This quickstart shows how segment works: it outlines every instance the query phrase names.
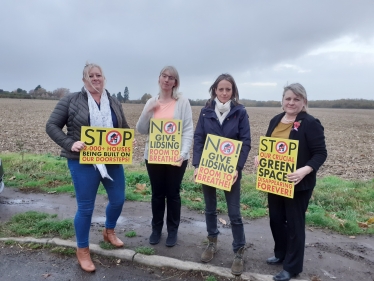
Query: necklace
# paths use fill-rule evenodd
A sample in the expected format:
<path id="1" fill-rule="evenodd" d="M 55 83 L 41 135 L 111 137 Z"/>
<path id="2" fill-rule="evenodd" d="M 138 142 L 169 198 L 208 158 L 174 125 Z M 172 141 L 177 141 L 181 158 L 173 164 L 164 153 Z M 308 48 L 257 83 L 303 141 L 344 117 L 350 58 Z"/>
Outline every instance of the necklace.
<path id="1" fill-rule="evenodd" d="M 295 121 L 295 119 L 291 120 L 288 120 L 286 117 L 286 116 L 285 114 L 283 118 L 286 122 L 290 122 L 288 123 L 293 122 Z"/>

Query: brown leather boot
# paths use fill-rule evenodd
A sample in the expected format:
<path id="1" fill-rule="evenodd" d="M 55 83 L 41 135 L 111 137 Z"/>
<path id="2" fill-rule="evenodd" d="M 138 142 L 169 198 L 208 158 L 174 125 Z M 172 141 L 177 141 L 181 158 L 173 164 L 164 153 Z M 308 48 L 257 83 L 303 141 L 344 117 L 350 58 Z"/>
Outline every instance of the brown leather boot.
<path id="1" fill-rule="evenodd" d="M 201 261 L 205 263 L 206 263 L 212 260 L 214 256 L 214 255 L 217 251 L 217 237 L 212 237 L 208 236 L 208 244 L 201 256 Z"/>
<path id="2" fill-rule="evenodd" d="M 76 255 L 79 263 L 81 267 L 84 271 L 91 272 L 95 271 L 95 267 L 92 261 L 90 256 L 89 247 L 85 247 L 87 248 L 77 248 Z"/>
<path id="3" fill-rule="evenodd" d="M 103 233 L 103 237 L 105 242 L 108 242 L 112 244 L 113 246 L 117 247 L 121 247 L 125 244 L 116 236 L 114 229 L 108 229 L 104 228 Z"/>
<path id="4" fill-rule="evenodd" d="M 242 274 L 243 272 L 243 268 L 244 262 L 243 258 L 245 247 L 241 247 L 237 252 L 235 255 L 233 263 L 231 268 L 231 272 L 232 274 L 237 276 Z"/>

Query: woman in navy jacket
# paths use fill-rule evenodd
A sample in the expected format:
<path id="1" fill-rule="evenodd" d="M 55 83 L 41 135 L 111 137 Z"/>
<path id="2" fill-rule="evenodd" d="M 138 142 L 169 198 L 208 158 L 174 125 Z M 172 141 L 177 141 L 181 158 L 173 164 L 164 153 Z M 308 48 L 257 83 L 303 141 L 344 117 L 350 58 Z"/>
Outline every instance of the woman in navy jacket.
<path id="1" fill-rule="evenodd" d="M 232 76 L 228 74 L 222 74 L 216 80 L 210 88 L 211 97 L 208 101 L 206 105 L 201 111 L 194 135 L 193 162 L 195 169 L 194 175 L 196 176 L 207 134 L 211 134 L 236 140 L 242 141 L 242 146 L 236 169 L 233 185 L 230 192 L 224 190 L 226 199 L 233 237 L 233 243 L 234 259 L 231 271 L 233 275 L 240 275 L 243 271 L 243 259 L 244 247 L 246 242 L 240 210 L 240 182 L 243 168 L 247 159 L 251 146 L 250 128 L 248 115 L 244 106 L 239 103 L 239 93 L 235 82 Z M 205 215 L 209 242 L 201 257 L 201 262 L 208 262 L 213 259 L 214 254 L 217 250 L 217 237 L 219 233 L 217 225 L 217 209 L 216 188 L 206 185 L 202 185 L 205 203 Z"/>
<path id="2" fill-rule="evenodd" d="M 270 225 L 275 244 L 274 249 L 274 256 L 267 259 L 267 263 L 272 265 L 283 263 L 283 270 L 272 278 L 276 281 L 287 281 L 302 272 L 304 255 L 305 241 L 305 215 L 312 192 L 316 182 L 316 173 L 327 157 L 327 152 L 325 142 L 324 129 L 319 120 L 315 118 L 307 113 L 307 96 L 304 88 L 299 82 L 285 87 L 282 100 L 282 108 L 284 112 L 273 117 L 269 125 L 266 135 L 267 137 L 286 138 L 300 141 L 299 144 L 296 171 L 287 175 L 289 181 L 295 183 L 295 187 L 294 198 L 288 198 L 274 194 L 268 193 L 268 198 Z M 256 156 L 255 163 L 255 167 L 259 164 Z"/>

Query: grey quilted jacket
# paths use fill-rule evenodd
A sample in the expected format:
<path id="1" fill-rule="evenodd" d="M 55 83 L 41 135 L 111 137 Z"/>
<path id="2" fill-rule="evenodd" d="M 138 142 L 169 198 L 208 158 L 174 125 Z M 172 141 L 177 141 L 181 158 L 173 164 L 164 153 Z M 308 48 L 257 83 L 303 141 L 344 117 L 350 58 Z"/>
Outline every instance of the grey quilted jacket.
<path id="1" fill-rule="evenodd" d="M 72 159 L 79 159 L 79 153 L 70 151 L 75 141 L 79 141 L 81 134 L 81 126 L 89 126 L 89 111 L 87 94 L 83 87 L 80 92 L 73 93 L 64 97 L 59 101 L 48 119 L 46 126 L 46 131 L 50 138 L 62 148 L 60 156 Z M 106 91 L 111 107 L 115 113 L 118 121 L 118 127 L 121 128 L 130 128 L 129 127 L 125 118 L 121 103 L 115 98 L 111 97 L 108 91 Z M 67 134 L 62 130 L 66 124 Z"/>

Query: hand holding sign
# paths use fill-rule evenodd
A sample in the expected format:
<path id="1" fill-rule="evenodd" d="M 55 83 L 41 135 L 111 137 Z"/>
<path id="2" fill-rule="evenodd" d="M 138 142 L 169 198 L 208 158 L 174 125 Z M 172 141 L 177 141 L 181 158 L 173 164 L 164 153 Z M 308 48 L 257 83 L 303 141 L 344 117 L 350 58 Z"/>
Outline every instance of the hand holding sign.
<path id="1" fill-rule="evenodd" d="M 242 143 L 241 141 L 234 140 L 214 135 L 208 134 L 204 145 L 204 149 L 200 160 L 199 167 L 195 173 L 195 182 L 201 183 L 207 185 L 227 191 L 230 191 L 238 176 L 238 172 L 236 169 L 238 158 L 240 154 Z"/>
<path id="2" fill-rule="evenodd" d="M 80 152 L 80 164 L 131 164 L 133 155 L 134 133 L 134 129 L 114 128 L 103 128 L 99 127 L 81 126 L 81 141 L 75 142 L 72 148 L 72 151 Z"/>
<path id="3" fill-rule="evenodd" d="M 232 185 L 235 183 L 238 177 L 238 172 L 236 169 L 234 176 L 233 177 L 233 181 Z"/>
<path id="4" fill-rule="evenodd" d="M 288 181 L 292 182 L 292 180 L 295 184 L 295 185 L 299 183 L 306 175 L 313 171 L 313 169 L 309 166 L 305 166 L 303 167 L 298 169 L 294 172 L 290 174 L 287 175 Z"/>
<path id="5" fill-rule="evenodd" d="M 181 143 L 182 124 L 182 120 L 170 119 L 156 119 L 152 118 L 150 121 L 149 137 L 148 154 L 148 163 L 155 164 L 169 164 L 177 166 L 181 166 L 183 159 L 180 155 Z"/>
<path id="6" fill-rule="evenodd" d="M 257 166 L 257 174 L 256 189 L 290 198 L 293 198 L 294 194 L 294 185 L 300 182 L 305 175 L 306 170 L 299 171 L 300 169 L 296 171 L 298 144 L 297 140 L 284 139 L 267 137 L 260 137 L 259 154 L 254 161 L 255 166 Z"/>
<path id="7" fill-rule="evenodd" d="M 182 163 L 183 163 L 184 159 L 181 155 L 179 158 L 180 159 L 178 159 L 173 163 L 170 165 L 181 167 Z"/>
<path id="8" fill-rule="evenodd" d="M 85 143 L 81 141 L 78 141 L 74 143 L 71 149 L 71 151 L 76 152 L 80 152 L 83 148 L 84 150 L 85 144 Z"/>

